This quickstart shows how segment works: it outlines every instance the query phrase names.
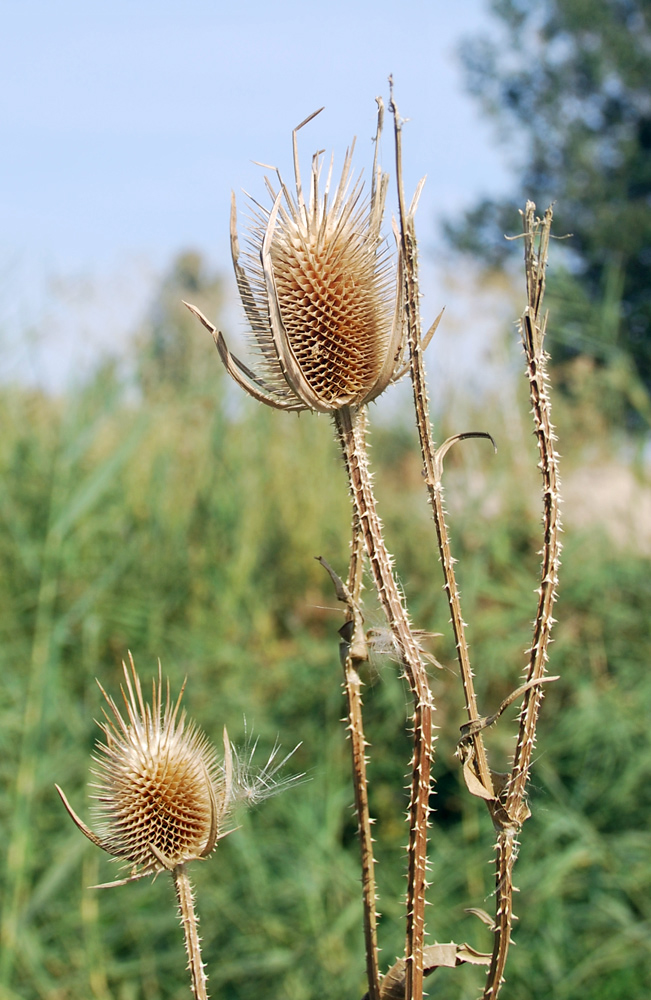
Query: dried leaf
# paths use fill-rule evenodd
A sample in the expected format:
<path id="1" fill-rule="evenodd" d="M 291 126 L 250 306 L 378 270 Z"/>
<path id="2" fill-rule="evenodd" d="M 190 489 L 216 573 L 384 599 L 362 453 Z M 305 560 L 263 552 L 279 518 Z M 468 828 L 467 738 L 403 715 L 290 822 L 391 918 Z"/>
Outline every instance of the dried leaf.
<path id="1" fill-rule="evenodd" d="M 488 965 L 491 958 L 490 954 L 481 953 L 466 943 L 459 945 L 452 942 L 444 944 L 438 943 L 425 947 L 423 951 L 424 971 L 425 977 L 439 967 L 454 968 L 463 964 Z M 406 967 L 405 959 L 399 959 L 392 967 L 383 978 L 380 990 L 380 1000 L 405 1000 Z M 368 1000 L 368 994 L 362 999 Z"/>

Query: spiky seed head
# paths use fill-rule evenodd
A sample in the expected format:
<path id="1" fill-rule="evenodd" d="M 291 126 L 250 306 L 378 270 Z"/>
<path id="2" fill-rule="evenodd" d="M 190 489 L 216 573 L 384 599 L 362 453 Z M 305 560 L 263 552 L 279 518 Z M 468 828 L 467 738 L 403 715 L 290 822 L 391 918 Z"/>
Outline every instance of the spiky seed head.
<path id="1" fill-rule="evenodd" d="M 106 737 L 106 743 L 99 743 L 93 770 L 96 805 L 93 810 L 99 835 L 109 853 L 139 866 L 163 868 L 157 854 L 166 859 L 169 867 L 202 857 L 214 834 L 218 811 L 224 813 L 225 784 L 219 768 L 215 749 L 193 724 L 187 725 L 185 710 L 179 712 L 182 693 L 174 704 L 171 700 L 168 682 L 164 707 L 162 703 L 162 679 L 153 682 L 152 705 L 145 704 L 139 678 L 131 661 L 132 675 L 125 669 L 126 688 L 123 692 L 126 709 L 126 720 L 112 698 L 104 692 L 109 709 L 100 725 Z"/>
<path id="2" fill-rule="evenodd" d="M 391 264 L 379 227 L 384 199 L 382 178 L 375 187 L 371 200 L 363 201 L 361 183 L 350 184 L 351 160 L 348 154 L 334 199 L 328 201 L 332 166 L 322 195 L 319 190 L 321 167 L 319 154 L 313 157 L 309 202 L 304 204 L 297 164 L 295 200 L 281 181 L 281 194 L 275 196 L 273 209 L 256 211 L 249 235 L 250 252 L 246 258 L 248 282 L 257 312 L 265 321 L 255 332 L 263 353 L 268 381 L 277 383 L 279 375 L 284 378 L 293 394 L 313 409 L 331 411 L 346 405 L 361 403 L 372 395 L 385 369 L 392 338 L 393 305 Z"/>
<path id="3" fill-rule="evenodd" d="M 352 147 L 347 153 L 338 185 L 332 185 L 333 161 L 322 186 L 322 154 L 313 156 L 308 199 L 304 200 L 296 142 L 296 129 L 294 133 L 295 196 L 289 190 L 278 173 L 278 192 L 267 178 L 267 187 L 273 203 L 267 208 L 253 201 L 246 251 L 241 256 L 234 199 L 231 220 L 231 244 L 238 287 L 260 364 L 254 372 L 228 352 L 224 339 L 195 307 L 188 306 L 213 333 L 221 358 L 231 376 L 255 398 L 281 409 L 332 412 L 347 406 L 358 406 L 375 398 L 404 371 L 406 348 L 399 281 L 395 279 L 393 263 L 381 230 L 388 178 L 377 166 L 377 144 L 369 198 L 365 199 L 361 180 L 352 181 Z M 382 126 L 379 114 L 377 140 Z"/>
<path id="4" fill-rule="evenodd" d="M 306 207 L 285 193 L 285 204 L 274 220 L 272 211 L 252 229 L 251 243 L 259 252 L 250 257 L 252 287 L 258 286 L 266 264 L 275 287 L 279 316 L 273 318 L 282 328 L 288 351 L 320 407 L 329 411 L 346 404 L 362 402 L 371 392 L 381 375 L 389 344 L 392 325 L 390 265 L 378 231 L 373 231 L 370 202 L 363 203 L 360 184 L 348 192 L 348 166 L 341 179 L 337 198 L 329 206 L 327 193 L 319 195 L 319 161 L 314 157 L 310 201 Z M 299 379 L 291 387 L 300 397 L 302 387 Z M 267 239 L 269 249 L 267 262 L 263 248 Z"/>
<path id="5" fill-rule="evenodd" d="M 122 690 L 126 716 L 99 685 L 108 706 L 100 723 L 106 742 L 98 742 L 93 767 L 94 813 L 98 833 L 90 829 L 77 815 L 57 784 L 57 790 L 70 817 L 89 840 L 116 858 L 131 864 L 130 876 L 100 887 L 119 885 L 209 856 L 218 841 L 234 829 L 221 829 L 231 808 L 240 803 L 250 807 L 304 779 L 303 774 L 284 776 L 280 772 L 299 746 L 280 759 L 280 745 L 276 743 L 265 765 L 258 765 L 254 760 L 258 742 L 245 733 L 244 747 L 239 750 L 230 742 L 225 728 L 223 732 L 224 755 L 221 761 L 210 741 L 191 723 L 187 725 L 185 711 L 180 710 L 183 688 L 176 702 L 172 702 L 168 682 L 164 704 L 160 662 L 158 680 L 154 680 L 151 706 L 145 703 L 133 659 L 129 653 L 129 668 L 123 663 L 125 686 Z"/>
<path id="6" fill-rule="evenodd" d="M 205 857 L 212 851 L 220 834 L 220 826 L 228 808 L 231 792 L 231 754 L 226 732 L 224 737 L 225 757 L 222 765 L 215 749 L 193 724 L 187 724 L 185 712 L 180 709 L 183 690 L 175 702 L 171 700 L 168 682 L 164 702 L 160 663 L 158 679 L 153 681 L 151 705 L 145 703 L 139 678 L 130 654 L 130 668 L 124 665 L 125 686 L 122 691 L 126 712 L 121 711 L 113 699 L 102 689 L 108 708 L 104 710 L 105 721 L 99 723 L 106 742 L 98 742 L 92 771 L 95 805 L 92 809 L 98 832 L 91 831 L 76 815 L 59 788 L 64 804 L 76 824 L 89 839 L 113 856 L 131 864 L 133 878 L 173 869 L 178 865 Z"/>

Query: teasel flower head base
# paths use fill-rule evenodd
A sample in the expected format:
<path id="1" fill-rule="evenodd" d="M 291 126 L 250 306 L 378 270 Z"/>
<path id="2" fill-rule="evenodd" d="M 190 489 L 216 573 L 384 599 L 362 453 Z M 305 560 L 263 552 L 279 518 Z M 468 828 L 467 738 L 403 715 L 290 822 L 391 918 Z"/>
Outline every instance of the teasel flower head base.
<path id="1" fill-rule="evenodd" d="M 266 184 L 272 203 L 269 209 L 254 202 L 246 252 L 241 255 L 234 196 L 231 214 L 231 248 L 238 287 L 259 364 L 254 372 L 230 353 L 221 333 L 192 305 L 187 306 L 212 333 L 223 363 L 231 376 L 253 397 L 278 409 L 332 413 L 346 406 L 359 406 L 374 399 L 406 371 L 400 282 L 395 292 L 392 262 L 380 231 L 389 177 L 377 165 L 377 147 L 382 125 L 383 107 L 380 101 L 370 198 L 364 201 L 361 181 L 352 182 L 352 150 L 347 151 L 339 183 L 332 192 L 332 160 L 322 192 L 320 186 L 323 163 L 319 152 L 313 156 L 308 201 L 304 199 L 297 147 L 297 132 L 315 116 L 311 115 L 293 131 L 295 195 L 291 194 L 277 171 L 278 192 L 268 178 Z"/>

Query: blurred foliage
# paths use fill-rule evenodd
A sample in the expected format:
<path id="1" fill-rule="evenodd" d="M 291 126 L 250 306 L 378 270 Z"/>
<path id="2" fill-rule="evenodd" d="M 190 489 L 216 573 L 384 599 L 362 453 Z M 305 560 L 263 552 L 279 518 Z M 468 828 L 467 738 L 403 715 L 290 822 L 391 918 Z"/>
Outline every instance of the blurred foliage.
<path id="1" fill-rule="evenodd" d="M 522 231 L 515 205 L 529 197 L 542 209 L 555 202 L 555 234 L 572 234 L 566 245 L 572 270 L 589 310 L 611 292 L 613 277 L 618 285 L 617 310 L 608 332 L 592 328 L 586 315 L 581 326 L 590 335 L 557 340 L 554 354 L 560 361 L 582 352 L 607 365 L 614 345 L 626 356 L 641 385 L 651 390 L 651 103 L 648 84 L 651 73 L 651 3 L 647 0 L 490 0 L 496 31 L 468 40 L 462 52 L 471 91 L 499 125 L 501 138 L 508 144 L 519 181 L 520 197 L 501 201 L 488 198 L 446 228 L 455 246 L 497 266 L 514 250 L 502 236 Z M 556 303 L 555 316 L 562 316 L 563 294 Z M 556 292 L 552 278 L 549 293 Z"/>
<path id="2" fill-rule="evenodd" d="M 146 396 L 172 395 L 197 385 L 205 375 L 205 346 L 196 335 L 196 321 L 184 306 L 184 301 L 190 301 L 199 306 L 206 315 L 215 315 L 221 306 L 221 279 L 216 275 L 207 273 L 206 265 L 201 255 L 193 251 L 186 251 L 176 257 L 135 340 L 139 381 Z"/>
<path id="3" fill-rule="evenodd" d="M 243 399 L 234 405 L 208 337 L 197 327 L 189 361 L 181 347 L 190 330 L 173 297 L 189 272 L 180 260 L 165 284 L 137 354 L 138 383 L 127 390 L 107 365 L 85 386 L 59 399 L 21 388 L 0 389 L 0 678 L 0 818 L 6 849 L 2 878 L 0 996 L 5 1000 L 180 1000 L 190 994 L 171 885 L 163 878 L 98 893 L 86 887 L 115 876 L 115 868 L 70 823 L 53 789 L 58 781 L 82 816 L 88 816 L 87 780 L 102 702 L 94 678 L 115 695 L 121 660 L 131 648 L 143 679 L 154 673 L 158 655 L 176 691 L 187 674 L 187 710 L 218 745 L 224 723 L 237 742 L 247 728 L 260 734 L 262 756 L 278 735 L 287 749 L 302 741 L 293 766 L 311 779 L 245 815 L 209 861 L 193 866 L 211 995 L 243 1000 L 361 997 L 365 990 L 359 875 L 337 647 L 342 612 L 315 557 L 322 554 L 343 574 L 347 563 L 349 515 L 345 476 L 327 419 L 277 414 Z M 647 668 L 651 581 L 647 558 L 620 552 L 595 535 L 567 537 L 552 668 L 563 680 L 547 689 L 531 791 L 533 815 L 524 827 L 516 880 L 518 922 L 504 997 L 595 1000 L 648 996 L 651 988 L 651 743 L 651 675 Z M 489 932 L 463 907 L 491 907 L 492 828 L 485 808 L 464 792 L 454 752 L 464 710 L 415 437 L 397 420 L 374 427 L 372 452 L 387 536 L 417 626 L 442 635 L 427 644 L 444 668 L 432 668 L 439 729 L 432 836 L 431 939 L 466 941 L 489 949 Z M 482 710 L 489 714 L 519 681 L 533 613 L 540 541 L 535 446 L 525 433 L 526 401 L 514 408 L 483 409 L 467 417 L 495 433 L 501 448 L 495 459 L 483 442 L 466 442 L 446 458 L 450 519 Z M 389 655 L 378 650 L 365 678 L 380 895 L 382 962 L 387 967 L 403 948 L 408 693 Z M 560 431 L 569 463 L 595 404 L 584 372 L 583 392 L 563 404 Z M 464 1000 L 479 994 L 483 971 L 465 966 L 428 979 L 431 995 Z M 512 749 L 514 707 L 487 736 L 498 767 Z M 219 287 L 196 259 L 197 294 L 209 298 Z M 382 626 L 369 589 L 365 611 L 369 626 Z"/>

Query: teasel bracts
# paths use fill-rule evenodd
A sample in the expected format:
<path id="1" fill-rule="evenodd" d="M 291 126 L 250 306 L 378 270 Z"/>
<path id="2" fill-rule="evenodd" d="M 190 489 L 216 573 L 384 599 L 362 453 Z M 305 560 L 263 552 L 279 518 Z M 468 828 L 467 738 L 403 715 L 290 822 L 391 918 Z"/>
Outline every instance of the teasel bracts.
<path id="1" fill-rule="evenodd" d="M 310 410 L 328 413 L 371 401 L 405 372 L 405 344 L 400 284 L 396 281 L 394 263 L 381 232 L 388 178 L 377 165 L 377 143 L 382 125 L 380 113 L 370 196 L 365 199 L 361 180 L 352 181 L 352 148 L 347 152 L 339 182 L 334 187 L 332 159 L 322 191 L 320 187 L 323 164 L 321 152 L 313 156 L 307 203 L 304 199 L 295 133 L 315 116 L 311 115 L 293 133 L 295 194 L 291 194 L 278 172 L 278 191 L 267 177 L 266 182 L 271 208 L 253 202 L 245 253 L 240 253 L 234 195 L 231 216 L 231 246 L 236 278 L 258 361 L 253 371 L 230 352 L 223 337 L 196 307 L 186 303 L 213 335 L 221 357 L 229 373 L 253 397 L 274 407 L 293 411 Z"/>
<path id="2" fill-rule="evenodd" d="M 98 742 L 92 773 L 96 833 L 89 829 L 74 812 L 59 787 L 59 794 L 76 825 L 91 841 L 111 855 L 131 865 L 131 874 L 120 882 L 131 881 L 207 857 L 224 834 L 222 827 L 232 796 L 232 756 L 227 734 L 224 730 L 224 758 L 221 762 L 214 747 L 192 724 L 187 724 L 185 712 L 180 707 L 183 690 L 175 702 L 171 700 L 168 682 L 164 704 L 161 672 L 152 684 L 152 705 L 144 703 L 140 680 L 130 655 L 130 669 L 124 665 L 125 686 L 122 690 L 126 712 L 126 718 L 111 697 L 102 690 L 108 706 L 100 723 L 106 742 Z"/>

